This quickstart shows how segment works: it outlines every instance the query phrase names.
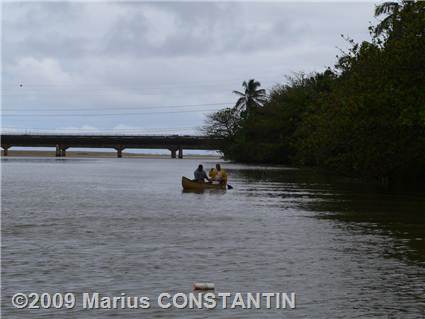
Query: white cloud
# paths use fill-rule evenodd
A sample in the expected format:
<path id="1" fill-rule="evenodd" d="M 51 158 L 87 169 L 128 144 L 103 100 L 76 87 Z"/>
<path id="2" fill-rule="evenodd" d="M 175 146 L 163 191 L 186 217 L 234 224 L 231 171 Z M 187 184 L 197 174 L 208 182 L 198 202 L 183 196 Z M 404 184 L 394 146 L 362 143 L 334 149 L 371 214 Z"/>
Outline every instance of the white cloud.
<path id="1" fill-rule="evenodd" d="M 15 74 L 16 79 L 20 80 L 20 83 L 41 83 L 59 85 L 72 83 L 73 79 L 71 75 L 63 70 L 61 66 L 57 60 L 51 58 L 47 58 L 37 59 L 33 57 L 25 57 L 18 60 L 15 66 L 10 70 Z"/>

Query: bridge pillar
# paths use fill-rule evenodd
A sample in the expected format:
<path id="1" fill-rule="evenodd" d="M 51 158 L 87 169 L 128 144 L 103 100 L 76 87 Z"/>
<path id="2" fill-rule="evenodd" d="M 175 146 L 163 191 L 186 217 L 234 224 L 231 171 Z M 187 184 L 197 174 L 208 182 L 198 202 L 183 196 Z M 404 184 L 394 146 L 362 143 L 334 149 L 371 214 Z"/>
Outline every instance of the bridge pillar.
<path id="1" fill-rule="evenodd" d="M 3 151 L 3 156 L 8 156 L 8 149 L 11 147 L 8 145 L 2 145 Z"/>
<path id="2" fill-rule="evenodd" d="M 171 153 L 171 158 L 176 158 L 176 149 L 170 149 Z"/>
<path id="3" fill-rule="evenodd" d="M 66 157 L 66 151 L 68 148 L 68 147 L 60 145 L 56 145 L 56 149 L 55 156 L 58 157 Z"/>
<path id="4" fill-rule="evenodd" d="M 178 152 L 178 158 L 181 159 L 183 158 L 183 148 L 181 147 L 179 147 Z"/>
<path id="5" fill-rule="evenodd" d="M 62 157 L 66 157 L 66 151 L 67 147 L 62 147 L 60 151 L 60 156 Z"/>
<path id="6" fill-rule="evenodd" d="M 124 146 L 120 145 L 119 145 L 116 147 L 115 148 L 117 152 L 117 158 L 122 158 L 122 152 L 125 148 Z"/>

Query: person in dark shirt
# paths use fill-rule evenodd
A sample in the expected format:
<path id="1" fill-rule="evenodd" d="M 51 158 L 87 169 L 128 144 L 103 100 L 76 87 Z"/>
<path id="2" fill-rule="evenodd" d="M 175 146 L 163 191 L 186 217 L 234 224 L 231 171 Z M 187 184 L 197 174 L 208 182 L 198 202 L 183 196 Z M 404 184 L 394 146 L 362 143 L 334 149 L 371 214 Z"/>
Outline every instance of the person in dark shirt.
<path id="1" fill-rule="evenodd" d="M 209 183 L 210 181 L 210 180 L 207 175 L 203 168 L 203 166 L 201 163 L 196 170 L 194 172 L 194 181 L 201 182 L 205 182 L 205 178 Z"/>

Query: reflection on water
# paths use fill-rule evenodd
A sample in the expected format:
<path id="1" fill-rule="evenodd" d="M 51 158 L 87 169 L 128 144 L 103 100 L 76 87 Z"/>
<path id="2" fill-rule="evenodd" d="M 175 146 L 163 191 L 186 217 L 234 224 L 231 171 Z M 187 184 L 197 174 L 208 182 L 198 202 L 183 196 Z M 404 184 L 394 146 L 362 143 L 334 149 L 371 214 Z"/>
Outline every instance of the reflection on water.
<path id="1" fill-rule="evenodd" d="M 425 280 L 425 192 L 421 190 L 388 190 L 381 187 L 323 175 L 306 170 L 226 164 L 234 190 L 209 190 L 201 193 L 181 191 L 181 175 L 190 176 L 198 164 L 195 160 L 141 159 L 9 159 L 2 160 L 2 318 L 33 318 L 42 315 L 46 318 L 102 318 L 113 317 L 128 318 L 153 317 L 197 318 L 202 317 L 227 318 L 231 315 L 242 318 L 276 317 L 297 318 L 420 318 L 425 316 L 424 284 Z M 106 295 L 156 296 L 160 292 L 189 292 L 193 281 L 213 281 L 219 291 L 280 291 L 297 293 L 297 310 L 164 310 L 154 307 L 144 310 L 81 311 L 78 307 L 72 311 L 37 310 L 33 311 L 12 309 L 9 298 L 16 292 L 99 292 Z M 213 162 L 203 161 L 206 168 L 213 166 Z"/>
<path id="2" fill-rule="evenodd" d="M 394 248 L 401 248 L 399 252 L 393 251 L 401 258 L 410 258 L 419 265 L 425 266 L 425 191 L 419 187 L 408 189 L 399 187 L 392 189 L 374 184 L 366 184 L 362 182 L 334 176 L 326 177 L 322 174 L 306 170 L 300 170 L 290 171 L 282 170 L 278 173 L 270 170 L 255 171 L 251 170 L 240 170 L 240 172 L 247 180 L 252 181 L 274 182 L 281 186 L 282 190 L 287 193 L 295 187 L 295 191 L 291 193 L 291 199 L 298 196 L 304 200 L 296 202 L 297 206 L 317 213 L 314 218 L 343 221 L 346 228 L 348 224 L 361 226 L 365 234 L 376 233 L 390 236 L 396 242 Z M 281 196 L 282 192 L 278 192 L 276 196 Z M 268 196 L 274 196 L 270 192 Z"/>

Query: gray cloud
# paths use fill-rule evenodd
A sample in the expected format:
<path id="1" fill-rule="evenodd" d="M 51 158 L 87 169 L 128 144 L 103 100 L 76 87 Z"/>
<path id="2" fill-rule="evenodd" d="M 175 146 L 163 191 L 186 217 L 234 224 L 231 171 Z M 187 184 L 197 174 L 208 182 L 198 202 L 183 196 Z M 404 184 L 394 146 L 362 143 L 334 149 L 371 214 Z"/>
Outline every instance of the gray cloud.
<path id="1" fill-rule="evenodd" d="M 259 79 L 267 89 L 293 71 L 318 71 L 334 63 L 338 48 L 347 46 L 339 35 L 344 33 L 359 41 L 368 38 L 367 26 L 373 15 L 373 3 L 181 3 L 115 2 L 111 3 L 53 2 L 29 3 L 18 2 L 3 4 L 2 44 L 3 52 L 3 107 L 5 111 L 31 109 L 35 111 L 48 108 L 54 112 L 88 105 L 99 112 L 99 117 L 63 117 L 57 120 L 47 117 L 3 117 L 3 126 L 56 128 L 65 126 L 110 128 L 117 127 L 188 127 L 202 124 L 204 116 L 203 112 L 175 114 L 103 117 L 104 108 L 116 106 L 118 110 L 126 107 L 198 104 L 233 101 L 231 91 L 238 88 L 243 80 L 252 77 Z M 25 84 L 21 89 L 19 83 Z"/>

